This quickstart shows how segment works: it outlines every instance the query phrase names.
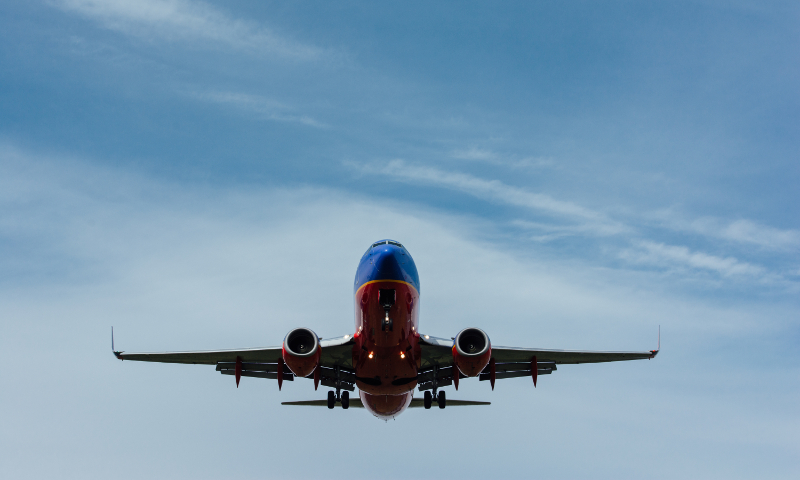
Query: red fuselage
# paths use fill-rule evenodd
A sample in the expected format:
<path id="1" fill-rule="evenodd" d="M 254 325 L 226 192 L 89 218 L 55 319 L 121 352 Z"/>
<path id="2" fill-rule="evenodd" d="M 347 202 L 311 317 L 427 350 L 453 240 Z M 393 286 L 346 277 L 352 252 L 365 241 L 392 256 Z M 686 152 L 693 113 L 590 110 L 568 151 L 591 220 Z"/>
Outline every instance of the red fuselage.
<path id="1" fill-rule="evenodd" d="M 418 341 L 419 283 L 415 266 L 408 252 L 396 242 L 384 241 L 373 245 L 361 261 L 356 279 L 355 294 L 355 344 L 353 348 L 353 363 L 355 368 L 356 382 L 364 406 L 377 416 L 383 418 L 390 418 L 399 414 L 410 404 L 417 381 L 417 374 L 420 364 L 420 351 Z"/>

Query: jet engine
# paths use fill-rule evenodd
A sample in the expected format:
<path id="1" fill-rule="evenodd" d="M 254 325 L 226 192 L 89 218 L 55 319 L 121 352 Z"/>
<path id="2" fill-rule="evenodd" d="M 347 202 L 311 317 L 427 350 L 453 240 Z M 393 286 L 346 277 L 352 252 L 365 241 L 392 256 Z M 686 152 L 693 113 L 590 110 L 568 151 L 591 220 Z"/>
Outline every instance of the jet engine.
<path id="1" fill-rule="evenodd" d="M 454 362 L 461 373 L 469 377 L 474 377 L 479 375 L 489 362 L 491 357 L 491 345 L 490 340 L 485 332 L 477 328 L 468 328 L 461 331 L 455 338 L 453 349 Z"/>
<path id="2" fill-rule="evenodd" d="M 305 328 L 298 328 L 289 332 L 285 338 L 283 345 L 282 352 L 283 359 L 285 363 L 294 374 L 299 377 L 306 377 L 313 373 L 318 364 L 321 351 L 318 337 L 312 330 Z"/>

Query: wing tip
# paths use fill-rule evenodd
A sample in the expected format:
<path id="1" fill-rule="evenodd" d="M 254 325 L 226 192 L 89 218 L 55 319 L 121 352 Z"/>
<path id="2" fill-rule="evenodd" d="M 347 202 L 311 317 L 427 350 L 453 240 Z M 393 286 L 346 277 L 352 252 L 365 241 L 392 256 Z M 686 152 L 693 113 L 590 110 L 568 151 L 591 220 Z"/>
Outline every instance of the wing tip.
<path id="1" fill-rule="evenodd" d="M 111 340 L 112 352 L 117 359 L 122 360 L 123 360 L 122 355 L 123 351 L 117 351 L 115 350 L 114 341 L 114 334 L 113 325 L 111 328 Z"/>
<path id="2" fill-rule="evenodd" d="M 655 358 L 658 353 L 659 353 L 660 349 L 660 326 L 659 324 L 658 331 L 657 349 L 653 350 L 650 351 L 651 355 L 650 355 L 649 359 Z"/>

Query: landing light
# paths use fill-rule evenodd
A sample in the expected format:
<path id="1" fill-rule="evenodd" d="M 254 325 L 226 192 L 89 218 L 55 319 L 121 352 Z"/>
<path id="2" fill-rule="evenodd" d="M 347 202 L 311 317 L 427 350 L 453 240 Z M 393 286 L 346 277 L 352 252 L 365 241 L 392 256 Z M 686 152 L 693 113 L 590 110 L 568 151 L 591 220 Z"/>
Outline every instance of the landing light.
<path id="1" fill-rule="evenodd" d="M 369 359 L 372 359 L 373 357 L 373 352 L 370 352 L 368 356 Z"/>
<path id="2" fill-rule="evenodd" d="M 350 336 L 348 335 L 350 334 L 344 336 L 345 341 L 346 340 L 348 340 Z"/>
<path id="3" fill-rule="evenodd" d="M 402 351 L 400 354 L 401 359 L 404 359 L 405 357 L 405 355 Z"/>
<path id="4" fill-rule="evenodd" d="M 430 338 L 430 336 L 428 335 L 426 335 L 424 336 L 426 340 Z"/>

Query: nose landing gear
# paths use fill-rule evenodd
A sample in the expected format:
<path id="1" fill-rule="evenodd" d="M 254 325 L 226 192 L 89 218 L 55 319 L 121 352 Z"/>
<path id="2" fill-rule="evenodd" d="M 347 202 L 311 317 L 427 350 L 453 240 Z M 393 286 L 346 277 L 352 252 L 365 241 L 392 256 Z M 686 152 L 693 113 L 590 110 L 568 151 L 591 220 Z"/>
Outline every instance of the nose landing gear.
<path id="1" fill-rule="evenodd" d="M 396 291 L 393 289 L 379 289 L 379 302 L 385 312 L 385 317 L 381 325 L 382 331 L 388 332 L 393 330 L 393 324 L 392 320 L 389 316 L 389 312 L 396 300 Z"/>

